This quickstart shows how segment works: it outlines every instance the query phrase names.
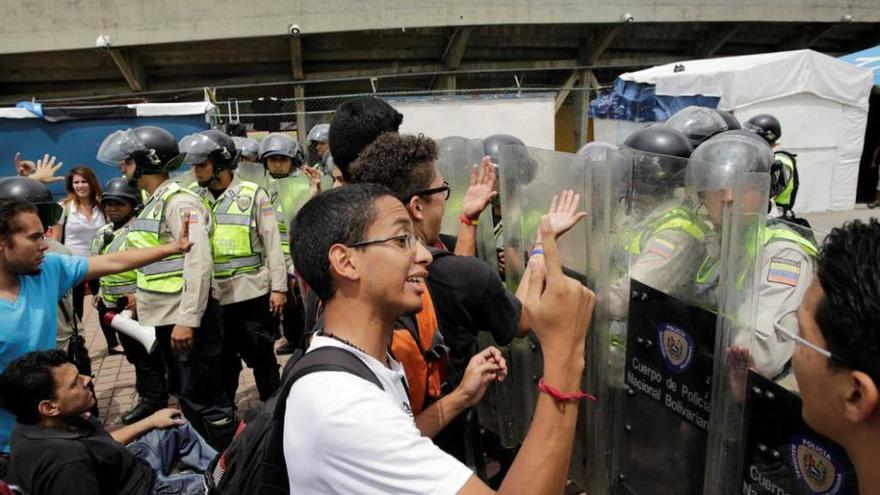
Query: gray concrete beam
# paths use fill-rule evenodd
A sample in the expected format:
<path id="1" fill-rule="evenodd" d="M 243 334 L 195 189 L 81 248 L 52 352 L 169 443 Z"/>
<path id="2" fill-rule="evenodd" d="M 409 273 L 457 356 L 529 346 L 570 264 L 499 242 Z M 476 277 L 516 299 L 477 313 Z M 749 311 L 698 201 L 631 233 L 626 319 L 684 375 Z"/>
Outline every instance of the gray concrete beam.
<path id="1" fill-rule="evenodd" d="M 125 79 L 128 85 L 133 92 L 139 92 L 146 89 L 146 80 L 143 67 L 135 55 L 128 50 L 122 49 L 109 49 L 109 55 L 112 59 Z"/>
<path id="2" fill-rule="evenodd" d="M 471 28 L 463 27 L 465 28 L 455 28 L 452 33 L 443 54 L 441 58 L 441 64 L 445 70 L 454 70 L 459 68 L 465 52 L 471 33 Z M 429 87 L 437 89 L 455 90 L 457 81 L 454 73 L 432 77 Z"/>
<path id="3" fill-rule="evenodd" d="M 818 24 L 805 29 L 797 36 L 788 42 L 781 45 L 779 50 L 796 50 L 808 48 L 814 44 L 826 34 L 834 28 L 834 24 Z"/>
<path id="4" fill-rule="evenodd" d="M 846 3 L 809 0 L 780 0 L 770 3 L 760 0 L 742 0 L 735 2 L 720 0 L 637 0 L 624 5 L 598 0 L 498 0 L 478 2 L 471 0 L 449 0 L 440 4 L 418 0 L 377 0 L 368 3 L 361 0 L 252 0 L 248 2 L 223 2 L 223 8 L 217 8 L 216 0 L 159 0 L 152 2 L 137 0 L 73 0 L 62 2 L 51 0 L 0 0 L 0 10 L 4 15 L 4 28 L 0 36 L 0 53 L 13 53 L 94 48 L 97 35 L 109 35 L 114 47 L 121 47 L 224 38 L 244 38 L 287 34 L 291 24 L 298 24 L 303 34 L 390 29 L 406 29 L 472 25 L 617 23 L 625 12 L 631 14 L 635 23 L 692 22 L 839 22 L 844 15 L 851 15 L 854 22 L 880 22 L 880 4 L 875 0 L 850 0 Z"/>
<path id="5" fill-rule="evenodd" d="M 712 56 L 729 40 L 735 35 L 740 28 L 740 24 L 733 24 L 717 31 L 715 34 L 708 39 L 698 44 L 695 54 L 697 58 L 707 58 Z"/>

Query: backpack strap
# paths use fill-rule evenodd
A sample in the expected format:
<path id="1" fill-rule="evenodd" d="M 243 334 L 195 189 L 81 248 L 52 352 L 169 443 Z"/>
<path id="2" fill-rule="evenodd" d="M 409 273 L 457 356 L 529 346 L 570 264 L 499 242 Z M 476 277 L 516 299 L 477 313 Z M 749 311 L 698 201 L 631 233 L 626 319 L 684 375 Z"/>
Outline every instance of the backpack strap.
<path id="1" fill-rule="evenodd" d="M 262 465 L 262 493 L 268 495 L 278 493 L 287 493 L 289 481 L 283 451 L 284 420 L 287 400 L 292 387 L 297 380 L 312 373 L 323 371 L 333 371 L 350 373 L 367 381 L 384 390 L 380 381 L 365 363 L 353 353 L 343 348 L 332 346 L 326 346 L 314 350 L 301 356 L 290 370 L 283 384 L 274 409 L 271 431 L 266 448 Z M 285 487 L 283 492 L 273 492 L 275 487 Z"/>

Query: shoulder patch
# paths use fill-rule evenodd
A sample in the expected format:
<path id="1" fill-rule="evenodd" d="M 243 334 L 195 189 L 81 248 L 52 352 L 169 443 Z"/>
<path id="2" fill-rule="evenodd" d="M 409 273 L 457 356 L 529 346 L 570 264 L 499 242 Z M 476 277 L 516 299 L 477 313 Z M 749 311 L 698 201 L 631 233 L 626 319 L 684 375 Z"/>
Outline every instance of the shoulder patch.
<path id="1" fill-rule="evenodd" d="M 669 258 L 675 251 L 677 247 L 677 244 L 663 237 L 656 237 L 651 243 L 646 252 L 652 253 L 664 258 Z"/>
<path id="2" fill-rule="evenodd" d="M 801 269 L 800 262 L 778 257 L 772 257 L 767 277 L 768 282 L 780 283 L 794 287 L 797 286 Z"/>
<path id="3" fill-rule="evenodd" d="M 179 213 L 181 222 L 185 221 L 189 214 L 189 224 L 199 224 L 199 211 L 195 208 L 184 206 L 179 209 Z"/>

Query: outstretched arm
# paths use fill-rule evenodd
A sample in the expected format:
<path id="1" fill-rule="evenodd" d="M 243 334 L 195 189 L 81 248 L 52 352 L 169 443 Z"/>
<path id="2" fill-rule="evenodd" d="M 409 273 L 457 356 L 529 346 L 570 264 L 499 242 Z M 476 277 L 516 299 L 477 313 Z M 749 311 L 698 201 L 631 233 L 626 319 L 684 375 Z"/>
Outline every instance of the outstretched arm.
<path id="1" fill-rule="evenodd" d="M 189 239 L 189 220 L 187 214 L 181 228 L 180 234 L 174 242 L 155 247 L 136 249 L 130 249 L 88 258 L 88 269 L 85 280 L 93 280 L 109 274 L 125 272 L 160 260 L 172 255 L 188 252 L 192 248 L 192 243 Z"/>

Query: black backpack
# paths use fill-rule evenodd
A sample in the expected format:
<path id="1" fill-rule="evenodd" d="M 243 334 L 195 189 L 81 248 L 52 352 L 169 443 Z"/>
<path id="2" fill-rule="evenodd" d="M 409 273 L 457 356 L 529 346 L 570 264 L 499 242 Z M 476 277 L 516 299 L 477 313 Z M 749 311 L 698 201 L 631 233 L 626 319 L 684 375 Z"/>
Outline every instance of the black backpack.
<path id="1" fill-rule="evenodd" d="M 384 390 L 376 375 L 353 353 L 342 348 L 327 346 L 305 354 L 299 349 L 291 356 L 282 375 L 282 386 L 274 395 L 250 413 L 247 421 L 240 422 L 232 443 L 212 461 L 205 474 L 205 483 L 208 495 L 235 495 L 244 494 L 267 495 L 285 495 L 289 493 L 289 481 L 283 453 L 283 427 L 287 398 L 292 386 L 299 378 L 318 371 L 340 371 L 350 373 L 370 382 Z"/>

